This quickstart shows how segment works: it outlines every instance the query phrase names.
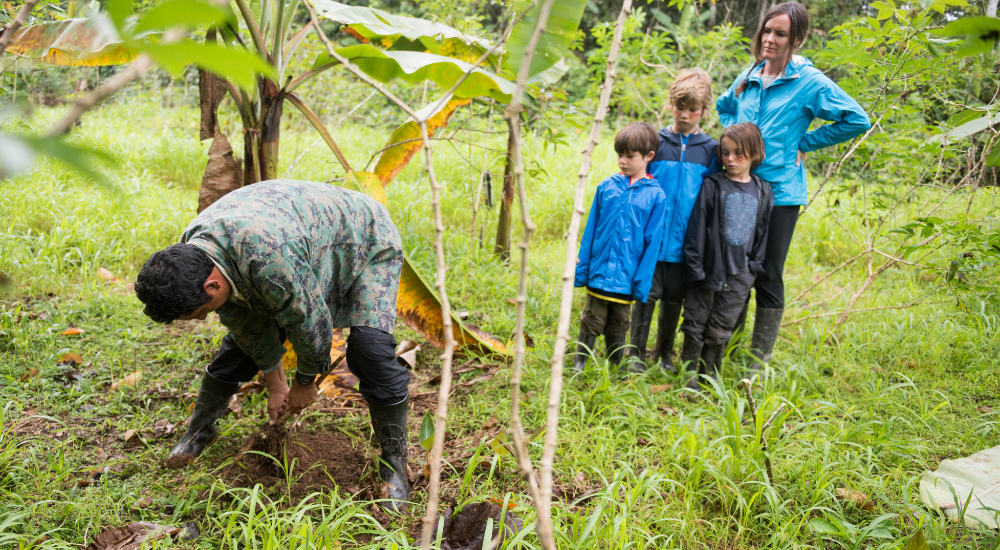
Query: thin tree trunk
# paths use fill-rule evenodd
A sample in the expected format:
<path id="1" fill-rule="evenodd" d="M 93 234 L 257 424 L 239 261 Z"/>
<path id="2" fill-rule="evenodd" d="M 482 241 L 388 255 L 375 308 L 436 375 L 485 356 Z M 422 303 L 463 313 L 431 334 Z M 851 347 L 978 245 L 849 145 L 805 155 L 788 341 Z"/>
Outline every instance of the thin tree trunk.
<path id="1" fill-rule="evenodd" d="M 997 17 L 998 0 L 988 0 L 986 11 L 986 15 L 990 17 Z"/>
<path id="2" fill-rule="evenodd" d="M 621 45 L 624 24 L 631 10 L 632 0 L 625 0 L 615 25 L 607 64 L 606 75 L 589 139 L 583 152 L 574 199 L 574 204 L 566 239 L 567 248 L 562 279 L 561 299 L 556 338 L 550 363 L 551 375 L 547 409 L 545 438 L 540 466 L 540 488 L 542 503 L 538 512 L 539 533 L 552 528 L 551 505 L 553 482 L 553 468 L 557 443 L 560 404 L 563 381 L 562 372 L 566 346 L 569 339 L 570 318 L 573 302 L 573 281 L 578 258 L 577 252 L 579 231 L 584 210 L 584 196 L 591 163 L 591 157 L 599 139 L 601 127 L 607 112 L 611 93 L 616 77 L 617 56 Z"/>
<path id="3" fill-rule="evenodd" d="M 262 89 L 262 116 L 264 117 L 259 151 L 260 159 L 261 181 L 277 179 L 278 171 L 280 130 L 284 99 L 277 85 L 273 81 L 265 80 Z"/>
<path id="4" fill-rule="evenodd" d="M 514 182 L 512 150 L 514 146 L 514 136 L 508 132 L 507 153 L 506 151 L 503 183 L 497 227 L 496 239 L 494 253 L 504 260 L 508 260 L 510 255 L 510 235 L 511 229 L 512 207 L 514 196 Z"/>

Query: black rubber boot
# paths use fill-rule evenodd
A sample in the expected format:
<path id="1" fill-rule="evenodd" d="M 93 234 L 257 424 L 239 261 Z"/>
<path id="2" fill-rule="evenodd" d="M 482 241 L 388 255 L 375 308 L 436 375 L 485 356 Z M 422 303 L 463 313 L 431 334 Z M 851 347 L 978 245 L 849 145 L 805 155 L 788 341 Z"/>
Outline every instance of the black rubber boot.
<path id="1" fill-rule="evenodd" d="M 780 328 L 784 308 L 769 308 L 757 307 L 750 352 L 756 359 L 751 362 L 751 369 L 756 370 L 763 369 L 763 365 L 770 361 Z"/>
<path id="2" fill-rule="evenodd" d="M 403 513 L 409 503 L 411 488 L 407 471 L 408 448 L 407 428 L 408 398 L 402 402 L 388 407 L 379 407 L 369 404 L 371 423 L 375 437 L 381 449 L 381 461 L 379 467 L 379 475 L 386 489 L 389 502 L 383 503 L 383 507 L 394 512 Z"/>
<path id="3" fill-rule="evenodd" d="M 630 324 L 631 325 L 629 343 L 628 354 L 629 358 L 634 358 L 641 362 L 645 362 L 651 322 L 656 305 L 655 300 L 650 300 L 645 303 L 637 301 L 633 303 Z"/>
<path id="4" fill-rule="evenodd" d="M 658 322 L 658 329 L 656 349 L 656 354 L 659 358 L 661 367 L 671 373 L 676 374 L 678 370 L 673 361 L 672 355 L 674 350 L 677 328 L 682 308 L 682 302 L 662 300 Z"/>
<path id="5" fill-rule="evenodd" d="M 700 360 L 703 347 L 703 341 L 691 336 L 689 333 L 685 333 L 684 342 L 680 359 L 681 363 L 687 372 L 692 374 L 686 383 L 686 387 L 693 389 L 699 389 L 698 375 L 705 372 Z"/>
<path id="6" fill-rule="evenodd" d="M 622 362 L 627 344 L 628 333 L 616 334 L 618 335 L 606 334 L 604 337 L 605 341 L 606 355 L 611 366 L 618 366 L 627 368 Z M 636 364 L 642 364 L 637 362 Z"/>
<path id="7" fill-rule="evenodd" d="M 595 349 L 597 336 L 587 333 L 581 328 L 578 339 L 579 342 L 576 349 L 576 354 L 574 358 L 573 369 L 580 372 L 584 371 L 587 361 Z"/>
<path id="8" fill-rule="evenodd" d="M 715 345 L 705 345 L 702 350 L 701 359 L 704 364 L 705 373 L 710 377 L 717 382 L 720 380 L 721 363 L 725 353 L 726 344 L 717 344 Z"/>
<path id="9" fill-rule="evenodd" d="M 166 460 L 166 466 L 171 469 L 179 469 L 189 465 L 217 438 L 218 431 L 214 424 L 226 411 L 229 400 L 240 388 L 240 383 L 230 383 L 221 381 L 206 372 L 196 402 L 195 407 L 186 432 L 181 439 L 171 450 Z"/>

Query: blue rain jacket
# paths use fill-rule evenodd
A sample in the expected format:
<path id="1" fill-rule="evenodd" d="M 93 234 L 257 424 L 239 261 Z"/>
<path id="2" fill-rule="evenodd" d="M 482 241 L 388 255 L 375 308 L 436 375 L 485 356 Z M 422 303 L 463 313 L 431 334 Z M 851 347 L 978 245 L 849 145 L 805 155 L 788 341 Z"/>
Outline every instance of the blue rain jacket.
<path id="1" fill-rule="evenodd" d="M 665 196 L 656 181 L 648 176 L 629 186 L 629 178 L 619 173 L 604 180 L 597 188 L 580 246 L 574 286 L 590 288 L 610 293 L 628 295 L 641 302 L 646 302 L 651 285 L 663 231 Z"/>
<path id="2" fill-rule="evenodd" d="M 703 178 L 718 171 L 717 154 L 718 142 L 703 132 L 687 136 L 673 132 L 670 128 L 664 128 L 659 133 L 659 145 L 656 155 L 648 168 L 649 173 L 657 180 L 666 197 L 666 206 L 664 216 L 663 235 L 657 257 L 660 262 L 684 263 L 683 245 L 690 215 L 702 185 Z"/>
<path id="3" fill-rule="evenodd" d="M 759 77 L 765 62 L 741 73 L 728 91 L 719 98 L 716 105 L 722 124 L 726 127 L 739 122 L 753 122 L 760 128 L 765 142 L 766 158 L 752 173 L 771 183 L 775 206 L 792 205 L 805 205 L 807 201 L 807 178 L 804 164 L 795 166 L 797 151 L 810 152 L 846 141 L 867 131 L 871 126 L 867 113 L 858 103 L 818 69 L 814 68 L 810 59 L 795 55 L 786 68 L 785 74 L 777 79 L 765 90 Z M 809 127 L 815 117 L 832 122 L 809 132 Z M 735 90 L 748 74 L 747 87 L 737 98 Z"/>

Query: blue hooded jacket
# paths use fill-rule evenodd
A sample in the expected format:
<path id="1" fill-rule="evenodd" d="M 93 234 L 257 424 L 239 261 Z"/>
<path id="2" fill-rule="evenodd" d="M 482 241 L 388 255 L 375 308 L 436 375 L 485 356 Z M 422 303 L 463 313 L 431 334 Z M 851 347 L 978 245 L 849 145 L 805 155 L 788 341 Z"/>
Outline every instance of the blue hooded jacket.
<path id="1" fill-rule="evenodd" d="M 718 171 L 717 154 L 718 142 L 703 132 L 687 136 L 673 132 L 669 127 L 659 131 L 659 146 L 653 161 L 649 164 L 648 171 L 658 182 L 666 197 L 666 206 L 664 216 L 663 236 L 657 256 L 658 261 L 677 263 L 684 262 L 683 245 L 689 218 L 701 187 L 704 177 Z"/>
<path id="2" fill-rule="evenodd" d="M 630 296 L 635 300 L 646 302 L 649 293 L 663 231 L 665 196 L 656 181 L 647 176 L 630 185 L 628 177 L 618 173 L 604 180 L 597 188 L 580 246 L 574 286 L 591 288 L 599 291 Z"/>
<path id="3" fill-rule="evenodd" d="M 766 158 L 752 173 L 771 183 L 775 206 L 792 205 L 805 205 L 807 201 L 807 178 L 804 164 L 795 166 L 797 151 L 810 152 L 849 140 L 867 131 L 871 126 L 867 113 L 857 102 L 820 71 L 806 58 L 795 55 L 787 66 L 784 75 L 776 79 L 768 88 L 764 90 L 760 77 L 764 62 L 742 72 L 728 91 L 719 98 L 716 105 L 722 124 L 726 127 L 739 122 L 753 122 L 760 128 L 765 144 Z M 815 117 L 832 122 L 809 132 L 809 127 Z M 748 75 L 746 90 L 737 97 L 736 89 Z"/>

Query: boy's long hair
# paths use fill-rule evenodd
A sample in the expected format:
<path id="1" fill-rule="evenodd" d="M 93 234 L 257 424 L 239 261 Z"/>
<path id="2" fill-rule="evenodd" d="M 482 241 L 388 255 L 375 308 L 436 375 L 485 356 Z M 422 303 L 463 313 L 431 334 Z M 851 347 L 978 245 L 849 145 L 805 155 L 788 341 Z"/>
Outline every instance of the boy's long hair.
<path id="1" fill-rule="evenodd" d="M 791 45 L 787 57 L 783 61 L 782 66 L 786 67 L 795 51 L 803 44 L 809 31 L 810 21 L 808 12 L 802 4 L 793 1 L 779 3 L 767 11 L 755 35 L 751 48 L 751 52 L 755 59 L 751 67 L 755 67 L 763 59 L 762 54 L 763 49 L 762 44 L 763 30 L 769 20 L 781 15 L 787 15 L 790 20 L 790 37 Z M 737 98 L 746 88 L 750 72 L 734 91 Z"/>
<path id="2" fill-rule="evenodd" d="M 751 159 L 751 164 L 752 168 L 757 168 L 765 158 L 765 148 L 760 130 L 755 124 L 748 122 L 743 122 L 732 125 L 725 130 L 719 140 L 721 144 L 722 138 L 727 138 L 734 142 L 743 155 Z"/>
<path id="3" fill-rule="evenodd" d="M 655 154 L 659 145 L 659 139 L 656 131 L 650 124 L 643 122 L 632 122 L 619 131 L 615 138 L 614 145 L 615 152 L 619 155 L 628 155 L 638 152 L 644 156 L 651 152 Z"/>
<path id="4" fill-rule="evenodd" d="M 698 68 L 689 68 L 681 71 L 669 88 L 669 100 L 674 108 L 683 109 L 698 108 L 704 110 L 711 106 L 713 98 L 710 75 L 705 71 Z"/>

